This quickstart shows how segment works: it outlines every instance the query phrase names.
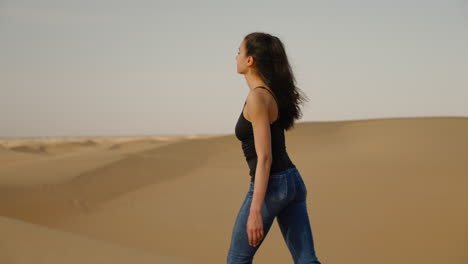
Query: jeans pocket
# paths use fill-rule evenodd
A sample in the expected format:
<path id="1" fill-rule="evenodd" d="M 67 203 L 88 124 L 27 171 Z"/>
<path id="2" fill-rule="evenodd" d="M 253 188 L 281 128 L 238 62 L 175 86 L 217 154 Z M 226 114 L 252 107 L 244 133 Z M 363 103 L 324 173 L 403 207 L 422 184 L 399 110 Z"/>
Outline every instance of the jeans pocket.
<path id="1" fill-rule="evenodd" d="M 270 177 L 269 180 L 266 192 L 265 198 L 272 201 L 281 201 L 285 199 L 286 199 L 288 190 L 288 179 L 287 174 L 282 174 L 284 175 L 277 175 L 274 177 Z"/>

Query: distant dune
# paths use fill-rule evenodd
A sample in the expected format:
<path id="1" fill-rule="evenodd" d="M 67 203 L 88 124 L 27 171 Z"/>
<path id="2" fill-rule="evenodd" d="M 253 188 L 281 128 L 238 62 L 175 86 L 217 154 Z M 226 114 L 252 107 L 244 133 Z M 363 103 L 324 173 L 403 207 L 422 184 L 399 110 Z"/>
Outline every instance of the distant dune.
<path id="1" fill-rule="evenodd" d="M 4 146 L 0 144 L 0 156 L 3 152 L 4 153 L 8 152 L 8 148 L 7 148 Z"/>
<path id="2" fill-rule="evenodd" d="M 0 263 L 178 263 L 213 264 L 225 263 L 234 222 L 250 180 L 240 143 L 234 135 L 183 137 L 106 137 L 84 138 L 0 139 Z M 301 122 L 285 134 L 288 153 L 300 171 L 308 188 L 307 202 L 318 257 L 324 263 L 441 263 L 460 264 L 468 262 L 468 118 L 440 117 L 436 118 L 399 118 L 334 122 Z M 293 263 L 278 226 L 275 222 L 253 263 Z"/>

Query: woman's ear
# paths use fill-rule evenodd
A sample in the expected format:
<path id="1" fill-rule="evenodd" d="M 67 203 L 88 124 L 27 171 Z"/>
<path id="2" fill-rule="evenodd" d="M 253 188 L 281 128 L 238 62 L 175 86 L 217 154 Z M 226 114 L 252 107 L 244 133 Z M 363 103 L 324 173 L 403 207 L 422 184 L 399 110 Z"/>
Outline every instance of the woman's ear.
<path id="1" fill-rule="evenodd" d="M 247 63 L 249 66 L 253 66 L 255 62 L 254 58 L 252 56 L 248 56 Z"/>

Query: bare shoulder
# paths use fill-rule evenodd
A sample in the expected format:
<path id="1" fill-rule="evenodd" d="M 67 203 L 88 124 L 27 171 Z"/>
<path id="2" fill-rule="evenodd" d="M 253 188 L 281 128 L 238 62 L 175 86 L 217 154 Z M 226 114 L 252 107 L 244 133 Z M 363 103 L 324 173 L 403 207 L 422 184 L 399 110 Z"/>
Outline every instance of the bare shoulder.
<path id="1" fill-rule="evenodd" d="M 264 94 L 269 92 L 266 91 L 262 92 L 263 89 L 253 89 L 248 95 L 246 101 L 245 112 L 244 116 L 246 116 L 250 122 L 252 122 L 251 120 L 260 115 L 261 116 L 266 116 L 268 119 L 268 95 Z"/>
<path id="2" fill-rule="evenodd" d="M 268 97 L 269 96 L 265 93 L 268 93 L 268 91 L 262 91 L 265 89 L 252 89 L 254 90 L 250 91 L 247 97 L 247 105 L 266 105 Z"/>
<path id="3" fill-rule="evenodd" d="M 246 104 L 245 109 L 248 116 L 248 113 L 253 111 L 257 111 L 260 109 L 267 109 L 268 107 L 268 101 L 267 95 L 260 91 L 258 90 L 264 90 L 262 89 L 255 89 L 251 91 L 250 91 L 246 99 Z"/>

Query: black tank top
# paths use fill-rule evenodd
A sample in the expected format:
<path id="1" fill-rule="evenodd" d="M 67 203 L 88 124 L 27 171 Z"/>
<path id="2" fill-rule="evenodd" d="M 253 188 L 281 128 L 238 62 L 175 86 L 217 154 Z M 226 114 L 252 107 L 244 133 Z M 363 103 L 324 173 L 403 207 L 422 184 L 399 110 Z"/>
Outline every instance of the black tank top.
<path id="1" fill-rule="evenodd" d="M 286 151 L 284 129 L 280 124 L 280 113 L 278 113 L 278 118 L 274 122 L 270 124 L 271 145 L 272 153 L 272 162 L 270 170 L 270 174 L 291 168 L 296 167 L 290 159 Z M 251 181 L 255 181 L 255 174 L 257 162 L 257 157 L 255 147 L 252 124 L 244 117 L 243 113 L 246 103 L 245 101 L 244 107 L 241 112 L 235 127 L 235 131 L 236 137 L 240 140 L 244 155 L 250 170 L 249 174 L 251 177 Z M 279 105 L 276 96 L 268 89 L 262 86 L 259 86 L 254 88 L 263 88 L 272 94 L 277 104 L 279 112 Z"/>

